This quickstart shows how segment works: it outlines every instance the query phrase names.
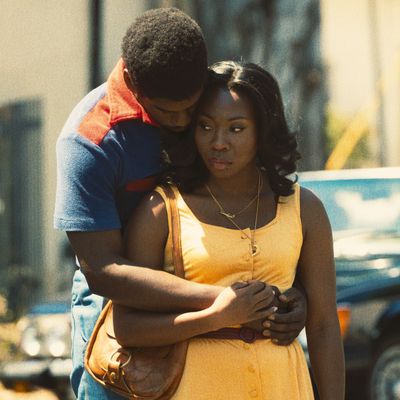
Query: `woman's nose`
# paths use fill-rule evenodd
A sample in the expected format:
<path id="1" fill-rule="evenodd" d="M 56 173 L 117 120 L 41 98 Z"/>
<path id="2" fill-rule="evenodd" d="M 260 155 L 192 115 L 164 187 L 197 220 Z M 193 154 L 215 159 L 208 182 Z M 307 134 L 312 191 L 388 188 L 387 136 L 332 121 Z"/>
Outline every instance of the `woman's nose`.
<path id="1" fill-rule="evenodd" d="M 220 151 L 223 151 L 228 149 L 229 145 L 225 137 L 222 133 L 217 133 L 214 138 L 213 142 L 212 143 L 213 149 Z"/>

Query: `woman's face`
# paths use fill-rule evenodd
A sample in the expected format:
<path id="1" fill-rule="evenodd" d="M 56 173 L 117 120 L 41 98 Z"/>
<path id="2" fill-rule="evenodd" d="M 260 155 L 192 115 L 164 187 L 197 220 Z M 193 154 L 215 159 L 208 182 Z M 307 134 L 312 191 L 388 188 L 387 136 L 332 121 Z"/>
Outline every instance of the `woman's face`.
<path id="1" fill-rule="evenodd" d="M 195 129 L 195 141 L 199 152 L 207 168 L 214 177 L 228 178 L 249 169 L 254 172 L 257 150 L 257 131 L 255 110 L 248 96 L 225 88 L 215 88 L 209 93 L 200 106 Z"/>

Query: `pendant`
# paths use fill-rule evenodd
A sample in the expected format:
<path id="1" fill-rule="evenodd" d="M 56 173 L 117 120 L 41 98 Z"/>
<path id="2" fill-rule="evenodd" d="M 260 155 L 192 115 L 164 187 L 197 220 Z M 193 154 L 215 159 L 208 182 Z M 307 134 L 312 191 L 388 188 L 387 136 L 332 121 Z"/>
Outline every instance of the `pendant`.
<path id="1" fill-rule="evenodd" d="M 235 214 L 231 214 L 223 211 L 220 211 L 220 214 L 230 219 L 234 219 L 236 216 Z"/>
<path id="2" fill-rule="evenodd" d="M 258 245 L 257 244 L 253 244 L 251 247 L 252 250 L 251 253 L 253 257 L 259 254 L 260 250 Z"/>

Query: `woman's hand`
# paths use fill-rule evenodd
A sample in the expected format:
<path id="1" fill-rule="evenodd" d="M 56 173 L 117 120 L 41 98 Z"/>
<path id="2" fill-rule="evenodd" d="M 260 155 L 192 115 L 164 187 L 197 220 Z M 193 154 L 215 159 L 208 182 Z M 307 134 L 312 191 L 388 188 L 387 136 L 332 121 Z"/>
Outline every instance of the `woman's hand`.
<path id="1" fill-rule="evenodd" d="M 274 298 L 274 292 L 272 287 L 260 281 L 251 281 L 249 282 L 238 282 L 224 289 L 219 295 L 209 309 L 215 318 L 217 329 L 229 326 L 243 324 L 252 321 L 267 318 L 274 311 L 269 308 Z"/>

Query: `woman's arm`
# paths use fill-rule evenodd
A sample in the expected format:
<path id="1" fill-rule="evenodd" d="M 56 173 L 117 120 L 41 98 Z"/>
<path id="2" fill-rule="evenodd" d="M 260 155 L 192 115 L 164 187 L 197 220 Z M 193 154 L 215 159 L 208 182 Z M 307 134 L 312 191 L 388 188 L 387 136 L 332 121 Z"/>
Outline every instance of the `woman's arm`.
<path id="1" fill-rule="evenodd" d="M 306 325 L 306 331 L 311 364 L 313 369 L 318 390 L 321 400 L 343 400 L 345 387 L 344 357 L 336 306 L 336 283 L 333 250 L 332 234 L 328 218 L 321 202 L 311 191 L 301 188 L 301 214 L 304 238 L 299 263 L 299 276 L 307 294 L 308 304 L 308 311 Z"/>
<path id="2" fill-rule="evenodd" d="M 155 313 L 143 312 L 122 306 L 114 305 L 113 318 L 115 336 L 120 344 L 127 347 L 161 346 L 179 342 L 206 332 L 217 330 L 226 326 L 239 325 L 245 322 L 265 318 L 276 310 L 267 306 L 272 302 L 273 293 L 270 287 L 258 281 L 253 281 L 248 283 L 236 283 L 222 291 L 215 301 L 212 306 L 200 311 L 181 313 Z"/>

